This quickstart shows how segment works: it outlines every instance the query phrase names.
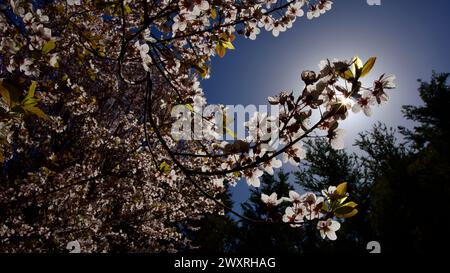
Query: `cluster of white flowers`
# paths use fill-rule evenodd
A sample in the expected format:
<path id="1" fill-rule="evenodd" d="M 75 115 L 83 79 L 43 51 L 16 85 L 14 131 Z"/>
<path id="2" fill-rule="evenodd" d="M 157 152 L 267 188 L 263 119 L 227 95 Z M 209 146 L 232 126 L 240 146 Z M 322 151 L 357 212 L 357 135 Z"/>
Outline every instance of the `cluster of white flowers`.
<path id="1" fill-rule="evenodd" d="M 342 183 L 337 187 L 331 186 L 326 190 L 322 191 L 322 196 L 317 197 L 313 192 L 308 192 L 301 195 L 294 190 L 289 191 L 289 197 L 283 197 L 278 200 L 277 193 L 272 193 L 270 196 L 263 193 L 261 195 L 261 201 L 266 205 L 268 210 L 270 210 L 284 202 L 291 204 L 286 207 L 281 221 L 288 224 L 292 227 L 297 228 L 302 226 L 309 222 L 317 222 L 316 227 L 319 231 L 322 238 L 327 238 L 333 241 L 337 239 L 336 231 L 340 229 L 341 224 L 333 218 L 346 218 L 354 216 L 357 212 L 356 208 L 357 204 L 353 202 L 345 202 L 349 196 L 346 192 L 346 183 Z M 340 212 L 345 211 L 345 213 Z"/>

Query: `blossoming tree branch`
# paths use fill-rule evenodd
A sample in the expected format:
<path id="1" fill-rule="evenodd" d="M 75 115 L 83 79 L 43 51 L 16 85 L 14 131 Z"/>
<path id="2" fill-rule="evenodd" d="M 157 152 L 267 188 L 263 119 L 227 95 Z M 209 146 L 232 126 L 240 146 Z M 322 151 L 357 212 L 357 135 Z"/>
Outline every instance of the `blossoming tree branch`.
<path id="1" fill-rule="evenodd" d="M 259 187 L 259 178 L 265 173 L 272 174 L 285 163 L 296 166 L 307 156 L 302 143 L 309 138 L 325 137 L 335 149 L 343 149 L 343 131 L 338 124 L 352 112 L 371 115 L 371 107 L 385 103 L 388 99 L 387 90 L 395 87 L 394 76 L 383 74 L 374 83 L 366 83 L 363 79 L 375 65 L 375 56 L 364 62 L 358 57 L 348 60 L 322 60 L 317 71 L 303 71 L 300 77 L 306 87 L 298 92 L 283 92 L 268 98 L 268 103 L 280 109 L 276 115 L 257 111 L 243 126 L 247 134 L 241 139 L 227 126 L 230 122 L 225 105 L 218 105 L 213 112 L 204 111 L 208 105 L 201 87 L 201 80 L 209 78 L 212 57 L 224 58 L 232 50 L 238 50 L 233 43 L 236 36 L 255 40 L 262 30 L 269 31 L 276 37 L 293 26 L 295 21 L 306 14 L 307 19 L 315 19 L 332 8 L 332 1 L 281 0 L 242 1 L 226 0 L 199 0 L 85 1 L 79 0 L 53 1 L 44 5 L 31 1 L 0 1 L 1 42 L 0 47 L 0 161 L 2 165 L 0 201 L 3 210 L 0 229 L 2 248 L 11 251 L 61 249 L 69 240 L 78 240 L 84 251 L 111 251 L 123 248 L 136 251 L 174 251 L 181 245 L 190 245 L 177 225 L 192 228 L 190 220 L 201 218 L 206 213 L 230 212 L 246 220 L 261 224 L 286 224 L 296 228 L 307 222 L 314 222 L 322 237 L 334 240 L 341 223 L 336 218 L 349 218 L 357 213 L 357 204 L 348 200 L 347 184 L 343 182 L 320 193 L 299 193 L 291 191 L 288 196 L 278 199 L 277 193 L 260 197 L 269 208 L 289 201 L 284 217 L 261 222 L 241 215 L 225 205 L 218 197 L 225 190 L 224 183 L 232 185 L 243 179 L 252 187 Z M 233 135 L 233 141 L 224 141 L 223 135 Z M 174 131 L 174 124 L 181 124 L 182 131 Z"/>

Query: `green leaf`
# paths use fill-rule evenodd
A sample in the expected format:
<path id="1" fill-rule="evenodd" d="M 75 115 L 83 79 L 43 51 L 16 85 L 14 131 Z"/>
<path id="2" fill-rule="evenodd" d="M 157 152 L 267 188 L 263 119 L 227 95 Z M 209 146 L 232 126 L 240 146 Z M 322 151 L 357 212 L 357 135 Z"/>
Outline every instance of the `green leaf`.
<path id="1" fill-rule="evenodd" d="M 218 45 L 217 43 L 216 50 L 216 51 L 219 57 L 223 58 L 225 56 L 226 52 L 226 48 L 222 45 L 219 43 Z"/>
<path id="2" fill-rule="evenodd" d="M 348 81 L 352 81 L 354 78 L 353 72 L 350 69 L 341 74 L 341 77 Z"/>
<path id="3" fill-rule="evenodd" d="M 27 105 L 22 108 L 26 111 L 26 112 L 34 114 L 40 118 L 45 120 L 49 120 L 49 117 L 39 108 L 31 105 Z"/>
<path id="4" fill-rule="evenodd" d="M 343 204 L 348 197 L 349 196 L 345 196 L 341 198 L 340 198 L 336 201 L 338 201 L 338 204 Z M 343 195 L 340 195 L 337 197 L 341 197 Z"/>
<path id="5" fill-rule="evenodd" d="M 166 175 L 170 174 L 171 170 L 170 166 L 164 161 L 160 164 L 159 169 L 162 171 L 166 174 L 168 174 Z"/>
<path id="6" fill-rule="evenodd" d="M 9 107 L 11 104 L 11 99 L 9 91 L 2 85 L 2 82 L 0 82 L 0 94 L 5 102 L 6 102 Z"/>
<path id="7" fill-rule="evenodd" d="M 376 61 L 376 57 L 371 57 L 364 65 L 361 72 L 360 78 L 361 78 L 367 75 L 372 69 Z"/>
<path id="8" fill-rule="evenodd" d="M 47 54 L 51 51 L 56 47 L 56 44 L 54 40 L 52 40 L 48 41 L 43 47 L 42 50 L 43 54 Z"/>
<path id="9" fill-rule="evenodd" d="M 126 4 L 124 8 L 126 8 L 124 10 L 125 14 L 128 14 L 132 12 L 131 8 L 127 3 L 127 6 Z"/>
<path id="10" fill-rule="evenodd" d="M 33 106 L 37 105 L 37 104 L 39 101 L 39 99 L 32 97 L 28 97 L 26 98 L 22 101 L 22 105 L 23 107 L 26 106 Z"/>
<path id="11" fill-rule="evenodd" d="M 358 210 L 352 207 L 348 206 L 344 206 L 337 208 L 334 212 L 335 216 L 341 218 L 348 218 L 352 217 L 358 213 Z"/>
<path id="12" fill-rule="evenodd" d="M 32 81 L 31 85 L 30 86 L 26 97 L 29 98 L 35 97 L 34 96 L 35 92 L 37 83 L 35 82 L 37 81 Z"/>
<path id="13" fill-rule="evenodd" d="M 347 188 L 347 182 L 342 182 L 344 183 L 339 184 L 336 189 L 336 194 L 340 196 L 345 196 Z"/>
<path id="14" fill-rule="evenodd" d="M 231 42 L 229 41 L 222 41 L 221 43 L 223 47 L 227 48 L 231 50 L 234 50 L 235 48 Z"/>
<path id="15" fill-rule="evenodd" d="M 212 19 L 216 19 L 217 17 L 217 12 L 215 7 L 214 6 L 211 10 L 211 17 Z"/>
<path id="16" fill-rule="evenodd" d="M 235 38 L 234 35 L 229 35 L 226 33 L 221 33 L 217 39 L 216 51 L 218 55 L 222 58 L 225 54 L 226 53 L 226 49 L 234 50 L 235 48 L 232 43 L 232 42 L 234 39 Z"/>
<path id="17" fill-rule="evenodd" d="M 202 78 L 206 77 L 206 76 L 208 72 L 208 67 L 204 64 L 192 64 L 192 66 Z"/>
<path id="18" fill-rule="evenodd" d="M 22 102 L 22 106 L 34 106 L 38 103 L 39 99 L 35 98 L 36 81 L 32 81 L 26 96 L 23 100 Z"/>
<path id="19" fill-rule="evenodd" d="M 19 102 L 19 91 L 16 86 L 9 83 L 3 82 L 5 81 L 0 81 L 0 91 L 2 98 L 3 98 L 10 108 L 14 108 Z"/>
<path id="20" fill-rule="evenodd" d="M 21 104 L 23 109 L 26 113 L 30 113 L 35 115 L 42 119 L 47 120 L 49 120 L 49 118 L 41 109 L 36 106 L 38 104 L 39 100 L 35 95 L 36 85 L 37 85 L 36 81 L 32 81 L 26 96 L 23 100 Z"/>
<path id="21" fill-rule="evenodd" d="M 343 206 L 355 208 L 357 205 L 355 202 L 351 201 L 352 202 L 348 202 L 342 205 Z"/>

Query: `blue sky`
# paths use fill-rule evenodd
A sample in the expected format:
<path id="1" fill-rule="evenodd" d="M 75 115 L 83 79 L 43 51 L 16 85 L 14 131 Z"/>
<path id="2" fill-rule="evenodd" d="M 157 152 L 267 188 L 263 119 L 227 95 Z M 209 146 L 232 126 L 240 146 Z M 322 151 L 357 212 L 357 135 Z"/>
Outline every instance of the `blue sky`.
<path id="1" fill-rule="evenodd" d="M 359 55 L 364 60 L 374 55 L 378 58 L 376 66 L 367 79 L 367 83 L 383 73 L 396 74 L 398 88 L 391 91 L 389 104 L 374 110 L 373 116 L 368 118 L 361 114 L 352 117 L 342 124 L 347 131 L 346 146 L 350 149 L 357 133 L 371 128 L 375 122 L 380 121 L 394 127 L 401 125 L 412 126 L 402 118 L 401 106 L 407 104 L 420 104 L 417 79 L 429 80 L 433 69 L 438 72 L 450 72 L 450 59 L 448 27 L 450 23 L 450 1 L 446 0 L 421 1 L 417 0 L 381 0 L 381 6 L 369 6 L 365 0 L 336 0 L 331 11 L 317 19 L 310 21 L 303 17 L 297 19 L 293 28 L 283 33 L 277 39 L 264 30 L 254 42 L 239 36 L 234 43 L 237 50 L 228 53 L 223 59 L 217 58 L 213 60 L 211 78 L 202 82 L 208 103 L 255 105 L 265 104 L 268 96 L 275 95 L 284 90 L 298 90 L 303 87 L 299 77 L 300 72 L 307 69 L 316 70 L 320 60 L 328 58 L 349 59 L 355 55 Z M 245 182 L 240 182 L 233 190 L 233 198 L 236 202 L 235 207 L 239 209 L 239 202 L 247 200 L 249 192 Z"/>

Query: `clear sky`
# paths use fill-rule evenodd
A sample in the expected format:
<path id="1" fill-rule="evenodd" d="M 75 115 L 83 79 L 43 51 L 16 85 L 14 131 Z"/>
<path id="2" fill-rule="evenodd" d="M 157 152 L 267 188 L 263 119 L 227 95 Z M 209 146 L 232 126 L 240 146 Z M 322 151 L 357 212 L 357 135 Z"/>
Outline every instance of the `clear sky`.
<path id="1" fill-rule="evenodd" d="M 372 55 L 378 58 L 376 65 L 371 73 L 373 77 L 386 73 L 396 74 L 398 88 L 390 91 L 390 104 L 374 110 L 373 116 L 369 119 L 361 113 L 342 124 L 347 131 L 346 146 L 350 148 L 357 133 L 370 128 L 378 120 L 394 127 L 401 125 L 411 126 L 402 117 L 401 106 L 407 104 L 420 104 L 417 79 L 429 80 L 433 70 L 440 72 L 450 72 L 449 30 L 450 20 L 450 0 L 381 0 L 381 6 L 369 6 L 365 0 L 336 0 L 331 11 L 315 20 L 309 21 L 306 17 L 298 18 L 293 28 L 283 33 L 276 39 L 271 33 L 263 31 L 254 42 L 239 36 L 234 43 L 237 50 L 227 53 L 224 59 L 214 58 L 211 78 L 203 82 L 204 90 L 209 103 L 254 105 L 265 104 L 268 96 L 275 95 L 284 90 L 300 90 L 303 84 L 299 78 L 300 71 L 308 69 L 317 71 L 319 61 L 328 58 L 350 59 L 355 55 L 359 55 L 364 61 Z M 248 198 L 248 187 L 245 182 L 240 182 L 233 192 L 233 198 L 236 202 L 235 207 Z M 373 78 L 368 77 L 365 81 L 369 83 Z"/>

